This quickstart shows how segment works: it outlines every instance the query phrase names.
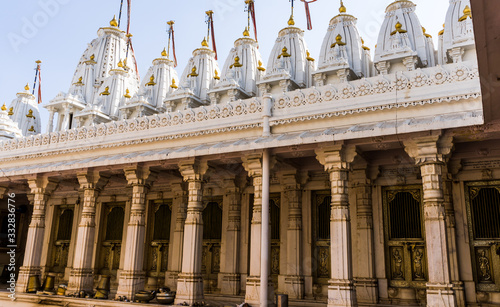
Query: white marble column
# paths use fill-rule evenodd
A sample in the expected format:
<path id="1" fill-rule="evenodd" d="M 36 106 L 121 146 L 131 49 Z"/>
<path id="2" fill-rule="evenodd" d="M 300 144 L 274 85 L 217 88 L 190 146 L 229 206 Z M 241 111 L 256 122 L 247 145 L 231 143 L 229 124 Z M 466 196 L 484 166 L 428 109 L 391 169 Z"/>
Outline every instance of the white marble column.
<path id="1" fill-rule="evenodd" d="M 368 165 L 363 161 L 353 165 L 353 171 L 350 177 L 353 190 L 356 199 L 357 243 L 355 252 L 355 256 L 357 267 L 357 274 L 355 277 L 355 283 L 357 299 L 358 303 L 375 304 L 378 302 L 378 283 L 375 277 L 375 257 L 374 242 L 373 219 L 372 196 L 372 182 L 368 173 Z"/>
<path id="2" fill-rule="evenodd" d="M 284 292 L 288 295 L 290 299 L 303 299 L 304 295 L 304 279 L 302 267 L 302 203 L 302 196 L 300 184 L 298 178 L 297 170 L 292 168 L 291 166 L 287 166 L 287 170 L 279 172 L 279 177 L 281 186 L 284 193 L 284 197 L 288 207 L 288 221 L 286 237 L 287 245 L 286 256 L 287 260 Z"/>
<path id="3" fill-rule="evenodd" d="M 201 271 L 202 254 L 203 232 L 203 224 L 202 213 L 203 209 L 202 200 L 202 179 L 207 169 L 207 165 L 193 158 L 188 160 L 181 161 L 179 164 L 179 170 L 185 181 L 188 181 L 188 198 L 187 215 L 184 230 L 183 258 L 182 263 L 182 271 L 178 277 L 177 292 L 175 302 L 177 304 L 186 302 L 190 305 L 203 300 L 203 281 Z"/>
<path id="4" fill-rule="evenodd" d="M 240 189 L 236 186 L 234 178 L 231 179 L 224 179 L 224 210 L 228 210 L 227 215 L 227 226 L 225 234 L 222 235 L 226 237 L 225 238 L 222 252 L 224 261 L 221 263 L 222 273 L 222 280 L 221 293 L 231 295 L 239 295 L 240 291 L 240 278 L 239 267 L 241 255 L 240 250 L 241 215 L 241 198 Z"/>
<path id="5" fill-rule="evenodd" d="M 57 186 L 57 182 L 47 177 L 37 176 L 27 180 L 32 194 L 34 196 L 33 205 L 33 211 L 28 231 L 23 264 L 20 269 L 16 286 L 16 292 L 21 293 L 26 292 L 28 283 L 29 276 L 34 275 L 41 275 L 40 259 L 41 259 L 45 229 L 45 215 L 48 198 Z"/>
<path id="6" fill-rule="evenodd" d="M 103 187 L 107 184 L 109 177 L 100 175 L 98 171 L 88 170 L 77 175 L 80 187 L 83 191 L 84 195 L 82 213 L 80 222 L 78 228 L 73 266 L 69 279 L 68 289 L 68 293 L 74 293 L 82 290 L 89 291 L 93 291 L 93 265 L 92 261 L 94 253 L 95 227 L 96 223 L 95 221 L 97 198 Z"/>
<path id="7" fill-rule="evenodd" d="M 183 183 L 175 183 L 170 185 L 174 194 L 173 203 L 173 208 L 175 211 L 175 222 L 173 236 L 169 245 L 169 253 L 168 270 L 165 274 L 165 285 L 175 291 L 177 288 L 177 284 L 178 276 L 182 268 L 182 261 L 185 223 L 187 212 L 187 194 L 183 187 Z"/>
<path id="8" fill-rule="evenodd" d="M 331 189 L 331 216 L 330 220 L 331 252 L 331 277 L 328 288 L 328 306 L 356 306 L 356 296 L 353 284 L 352 263 L 350 210 L 348 199 L 348 177 L 350 165 L 354 158 L 355 154 L 355 149 L 341 144 L 321 148 L 316 150 L 317 158 L 329 174 Z"/>
<path id="9" fill-rule="evenodd" d="M 132 197 L 130 213 L 130 217 L 127 228 L 124 250 L 124 259 L 123 270 L 119 276 L 119 282 L 116 296 L 125 296 L 131 300 L 133 300 L 137 291 L 144 290 L 145 281 L 144 262 L 145 238 L 146 198 L 147 193 L 151 185 L 158 175 L 148 167 L 140 166 L 135 167 L 124 170 L 127 181 L 132 188 Z"/>
<path id="10" fill-rule="evenodd" d="M 451 281 L 450 267 L 446 223 L 446 218 L 443 189 L 442 169 L 446 158 L 450 153 L 453 146 L 452 138 L 440 138 L 440 135 L 431 135 L 420 137 L 415 137 L 404 143 L 406 152 L 415 160 L 416 164 L 420 167 L 423 187 L 424 218 L 428 267 L 429 276 L 427 286 L 427 306 L 449 307 L 456 306 L 456 300 Z"/>
<path id="11" fill-rule="evenodd" d="M 48 122 L 47 133 L 53 132 L 53 126 L 54 116 L 55 112 L 53 108 L 49 109 L 49 118 Z"/>

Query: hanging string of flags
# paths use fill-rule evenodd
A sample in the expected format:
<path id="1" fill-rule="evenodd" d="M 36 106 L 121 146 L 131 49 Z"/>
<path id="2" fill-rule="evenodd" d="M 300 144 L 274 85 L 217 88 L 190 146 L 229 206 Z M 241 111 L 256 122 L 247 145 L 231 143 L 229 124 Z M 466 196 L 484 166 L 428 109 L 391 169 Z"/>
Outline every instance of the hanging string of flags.
<path id="1" fill-rule="evenodd" d="M 211 10 L 207 11 L 206 12 L 207 15 L 206 22 L 208 24 L 208 28 L 207 41 L 209 41 L 211 35 L 212 42 L 212 46 L 213 50 L 215 53 L 215 57 L 216 61 L 218 59 L 217 52 L 215 37 L 214 25 L 213 16 L 214 12 Z"/>
<path id="2" fill-rule="evenodd" d="M 128 58 L 129 50 L 133 51 L 132 52 L 132 56 L 134 60 L 134 62 L 136 73 L 138 80 L 140 80 L 140 76 L 138 70 L 137 62 L 135 56 L 135 54 L 132 43 L 132 34 L 130 34 L 131 9 L 131 0 L 127 0 L 127 24 L 126 31 L 127 43 L 127 47 L 125 60 L 125 64 L 126 66 L 126 61 Z M 118 27 L 120 27 L 121 22 L 121 18 L 124 0 L 121 0 L 119 15 L 118 23 Z"/>
<path id="3" fill-rule="evenodd" d="M 41 87 L 41 63 L 43 63 L 39 60 L 37 60 L 36 63 L 37 65 L 35 69 L 35 73 L 34 84 L 32 90 L 32 95 L 34 95 L 37 82 L 38 80 L 38 104 L 41 104 L 42 102 Z"/>
<path id="4" fill-rule="evenodd" d="M 175 43 L 174 28 L 173 26 L 175 22 L 173 21 L 169 21 L 167 22 L 168 28 L 167 30 L 168 34 L 168 48 L 167 57 L 170 57 L 170 49 L 172 44 L 172 49 L 174 61 L 174 67 L 177 67 L 177 60 L 175 48 Z"/>

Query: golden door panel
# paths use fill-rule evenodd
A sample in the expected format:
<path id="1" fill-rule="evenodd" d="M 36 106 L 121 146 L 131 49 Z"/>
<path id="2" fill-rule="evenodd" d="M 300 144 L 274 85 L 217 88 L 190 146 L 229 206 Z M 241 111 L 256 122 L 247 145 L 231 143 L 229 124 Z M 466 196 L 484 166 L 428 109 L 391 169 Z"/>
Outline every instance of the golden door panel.
<path id="1" fill-rule="evenodd" d="M 69 248 L 71 241 L 72 230 L 74 213 L 74 206 L 60 206 L 56 211 L 56 217 L 54 221 L 54 236 L 52 252 L 52 265 L 51 272 L 63 273 L 67 265 L 69 250 Z"/>
<path id="2" fill-rule="evenodd" d="M 384 228 L 386 252 L 386 263 L 391 287 L 425 288 L 425 284 L 428 278 L 427 267 L 427 260 L 423 216 L 423 209 L 422 190 L 421 186 L 399 186 L 397 187 L 387 187 L 383 189 L 384 223 Z"/>
<path id="3" fill-rule="evenodd" d="M 312 217 L 314 245 L 313 256 L 315 260 L 313 264 L 314 274 L 314 279 L 316 284 L 327 285 L 331 275 L 330 236 L 331 197 L 331 193 L 328 189 L 323 191 L 314 191 L 312 194 Z"/>
<path id="4" fill-rule="evenodd" d="M 471 245 L 472 264 L 478 291 L 495 292 L 500 291 L 500 181 L 490 181 L 488 182 L 472 182 L 466 184 L 466 198 L 468 222 Z"/>
<path id="5" fill-rule="evenodd" d="M 101 242 L 100 257 L 100 274 L 103 274 L 116 276 L 116 270 L 119 270 L 121 252 L 124 221 L 124 216 L 125 202 L 119 203 L 111 203 L 105 204 L 104 209 L 103 225 L 102 229 L 104 230 L 103 238 Z"/>
<path id="6" fill-rule="evenodd" d="M 163 272 L 167 271 L 168 261 L 168 254 L 172 213 L 172 200 L 156 200 L 150 202 L 151 214 L 149 232 L 148 237 L 150 242 L 147 255 L 148 264 L 147 266 L 148 276 L 155 276 L 161 278 L 164 276 Z"/>

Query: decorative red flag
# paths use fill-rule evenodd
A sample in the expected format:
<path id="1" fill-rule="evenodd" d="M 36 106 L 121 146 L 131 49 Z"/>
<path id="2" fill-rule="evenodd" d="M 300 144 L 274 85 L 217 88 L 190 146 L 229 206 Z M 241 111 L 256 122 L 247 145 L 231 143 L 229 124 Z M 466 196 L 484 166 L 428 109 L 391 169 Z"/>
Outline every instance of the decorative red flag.
<path id="1" fill-rule="evenodd" d="M 129 34 L 130 32 L 130 28 L 131 6 L 131 0 L 127 0 L 128 11 L 127 12 L 127 32 L 125 33 Z"/>
<path id="2" fill-rule="evenodd" d="M 174 61 L 174 67 L 177 67 L 177 61 L 175 47 L 175 39 L 174 30 L 172 26 L 171 30 L 172 28 L 172 46 Z"/>
<path id="3" fill-rule="evenodd" d="M 211 29 L 212 43 L 213 50 L 215 53 L 215 57 L 216 61 L 218 59 L 217 52 L 215 36 L 214 27 L 213 16 L 211 13 L 209 19 Z"/>
<path id="4" fill-rule="evenodd" d="M 313 27 L 312 26 L 311 16 L 309 7 L 309 3 L 315 2 L 318 0 L 309 0 L 311 1 L 304 0 L 300 0 L 305 3 L 305 7 L 307 22 L 307 28 L 308 30 L 312 30 Z"/>
<path id="5" fill-rule="evenodd" d="M 255 36 L 255 40 L 258 41 L 257 34 L 256 18 L 255 13 L 255 5 L 253 0 L 251 0 L 248 5 L 248 9 L 250 13 L 253 24 L 254 32 Z"/>

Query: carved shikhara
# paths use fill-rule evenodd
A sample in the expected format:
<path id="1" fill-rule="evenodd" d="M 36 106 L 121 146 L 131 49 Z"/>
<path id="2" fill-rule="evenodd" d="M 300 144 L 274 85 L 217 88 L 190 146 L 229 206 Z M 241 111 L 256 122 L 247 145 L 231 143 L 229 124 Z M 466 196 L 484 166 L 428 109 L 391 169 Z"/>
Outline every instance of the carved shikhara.
<path id="1" fill-rule="evenodd" d="M 337 116 L 347 116 L 367 112 L 387 112 L 391 109 L 413 107 L 427 104 L 450 103 L 460 103 L 466 100 L 476 100 L 481 96 L 478 70 L 473 62 L 461 62 L 389 75 L 379 76 L 315 88 L 313 87 L 282 94 L 274 99 L 270 121 L 270 126 L 288 125 L 296 122 L 309 121 Z M 224 104 L 195 108 L 173 113 L 166 113 L 56 132 L 26 137 L 0 142 L 0 161 L 8 161 L 37 158 L 37 157 L 140 144 L 198 136 L 262 128 L 263 102 L 261 96 Z M 482 122 L 482 115 L 479 107 L 469 110 L 465 117 L 473 117 Z M 374 121 L 366 124 L 374 125 Z"/>

